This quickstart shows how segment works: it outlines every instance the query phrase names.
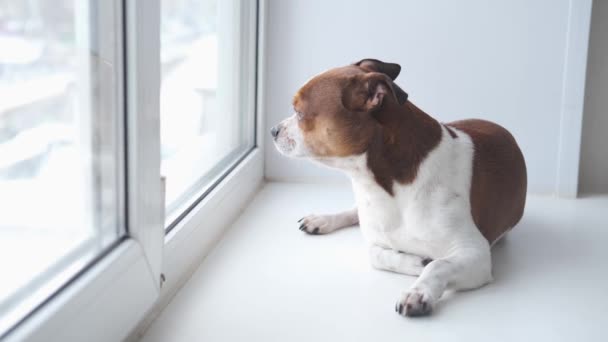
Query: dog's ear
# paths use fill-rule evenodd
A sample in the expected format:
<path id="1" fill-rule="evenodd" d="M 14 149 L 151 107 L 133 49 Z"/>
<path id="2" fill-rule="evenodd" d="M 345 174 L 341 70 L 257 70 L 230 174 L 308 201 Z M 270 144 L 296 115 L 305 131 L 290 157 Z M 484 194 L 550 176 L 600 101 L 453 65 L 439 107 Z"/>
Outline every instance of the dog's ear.
<path id="1" fill-rule="evenodd" d="M 400 73 L 401 69 L 400 65 L 395 63 L 387 63 L 374 59 L 364 59 L 354 64 L 354 65 L 358 66 L 369 72 L 374 73 L 382 73 L 390 78 L 390 87 L 394 94 L 400 106 L 408 100 L 408 94 L 400 88 L 397 84 L 393 82 L 397 77 Z"/>
<path id="2" fill-rule="evenodd" d="M 398 76 L 401 70 L 400 65 L 395 63 L 386 63 L 379 60 L 373 59 L 365 59 L 353 64 L 355 65 L 367 70 L 367 71 L 378 72 L 383 73 L 387 75 L 394 81 Z"/>
<path id="3" fill-rule="evenodd" d="M 401 105 L 407 100 L 407 94 L 393 83 L 392 79 L 384 73 L 376 72 L 371 72 L 364 74 L 356 75 L 351 77 L 343 91 L 342 98 L 342 102 L 345 108 L 352 111 L 359 112 L 372 112 L 381 108 L 384 102 L 388 100 L 387 96 Z"/>

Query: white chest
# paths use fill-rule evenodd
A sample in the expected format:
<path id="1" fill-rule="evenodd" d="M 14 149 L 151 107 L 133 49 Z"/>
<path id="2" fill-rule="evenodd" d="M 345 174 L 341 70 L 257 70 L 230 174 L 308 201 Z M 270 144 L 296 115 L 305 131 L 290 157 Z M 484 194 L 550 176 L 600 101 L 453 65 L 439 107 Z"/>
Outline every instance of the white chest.
<path id="1" fill-rule="evenodd" d="M 421 254 L 430 256 L 438 241 L 432 237 L 431 233 L 436 225 L 431 224 L 433 218 L 425 218 L 423 213 L 435 211 L 431 208 L 425 210 L 424 205 L 400 194 L 392 196 L 379 186 L 374 184 L 368 184 L 352 181 L 356 199 L 361 230 L 364 237 L 368 243 L 406 252 Z"/>
<path id="2" fill-rule="evenodd" d="M 443 251 L 449 250 L 450 245 L 463 241 L 483 239 L 473 222 L 470 212 L 469 196 L 472 166 L 472 147 L 465 141 L 454 145 L 451 140 L 443 139 L 437 148 L 428 155 L 424 162 L 420 165 L 418 175 L 412 183 L 406 184 L 393 183 L 393 196 L 375 182 L 373 175 L 364 165 L 365 157 L 360 162 L 356 172 L 350 174 L 356 199 L 361 230 L 368 243 L 405 252 L 432 257 L 439 257 Z M 461 142 L 467 137 L 461 136 Z"/>
<path id="3" fill-rule="evenodd" d="M 386 247 L 393 247 L 390 236 L 395 231 L 404 228 L 403 225 L 402 209 L 391 196 L 378 186 L 374 184 L 368 184 L 353 180 L 353 188 L 356 200 L 360 225 L 362 232 L 368 243 L 380 245 Z"/>

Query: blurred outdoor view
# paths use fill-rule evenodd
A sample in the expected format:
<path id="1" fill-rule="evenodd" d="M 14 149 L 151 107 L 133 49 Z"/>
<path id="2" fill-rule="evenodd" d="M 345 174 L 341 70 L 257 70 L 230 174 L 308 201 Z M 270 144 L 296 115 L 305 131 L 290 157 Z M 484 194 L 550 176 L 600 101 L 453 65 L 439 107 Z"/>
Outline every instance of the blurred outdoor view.
<path id="1" fill-rule="evenodd" d="M 248 123 L 242 114 L 243 90 L 241 79 L 241 32 L 240 13 L 242 0 L 162 0 L 161 25 L 161 117 L 162 173 L 166 178 L 166 204 L 169 218 L 210 182 L 210 178 L 219 174 L 234 157 L 246 147 L 250 140 L 244 132 Z"/>
<path id="2" fill-rule="evenodd" d="M 103 113 L 105 120 L 100 120 L 96 58 L 88 41 L 97 30 L 91 22 L 96 13 L 84 1 L 64 0 L 0 0 L 0 269 L 3 273 L 0 291 L 0 332 L 30 310 L 110 244 L 118 238 L 119 232 L 116 223 L 114 173 L 106 174 L 114 166 L 113 143 L 94 126 L 96 122 L 113 122 L 114 112 Z M 107 102 L 105 108 L 113 108 Z"/>

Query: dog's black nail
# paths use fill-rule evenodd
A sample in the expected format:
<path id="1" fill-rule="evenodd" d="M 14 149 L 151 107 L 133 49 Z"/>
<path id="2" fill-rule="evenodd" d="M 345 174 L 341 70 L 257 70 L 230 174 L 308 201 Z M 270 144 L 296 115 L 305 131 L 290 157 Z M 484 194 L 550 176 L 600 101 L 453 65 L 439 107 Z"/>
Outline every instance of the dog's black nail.
<path id="1" fill-rule="evenodd" d="M 316 229 L 315 227 L 312 233 L 313 234 L 318 234 L 319 230 L 318 226 Z"/>
<path id="2" fill-rule="evenodd" d="M 300 223 L 304 218 L 301 218 L 296 222 Z"/>
<path id="3" fill-rule="evenodd" d="M 399 311 L 398 309 L 399 314 L 402 314 L 403 312 L 403 305 L 401 304 L 399 304 Z"/>
<path id="4" fill-rule="evenodd" d="M 430 258 L 424 258 L 423 260 L 422 258 L 421 264 L 422 262 L 422 266 L 426 266 L 427 265 L 434 260 Z"/>
<path id="5" fill-rule="evenodd" d="M 305 224 L 301 224 L 299 228 L 300 230 L 304 230 L 306 228 Z"/>

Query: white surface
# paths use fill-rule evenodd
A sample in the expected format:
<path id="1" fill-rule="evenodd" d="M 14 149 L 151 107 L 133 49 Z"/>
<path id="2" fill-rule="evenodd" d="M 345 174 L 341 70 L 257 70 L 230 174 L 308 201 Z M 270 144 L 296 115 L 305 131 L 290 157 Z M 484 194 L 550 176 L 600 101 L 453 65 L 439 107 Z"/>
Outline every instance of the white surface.
<path id="1" fill-rule="evenodd" d="M 584 341 L 604 340 L 608 335 L 603 324 L 608 316 L 608 276 L 602 264 L 608 257 L 608 232 L 605 228 L 604 212 L 608 205 L 608 197 L 569 200 L 530 196 L 523 221 L 494 250 L 494 270 L 495 282 L 479 290 L 453 294 L 441 301 L 434 315 L 428 318 L 408 319 L 398 316 L 393 309 L 400 292 L 413 282 L 413 277 L 374 270 L 368 264 L 366 251 L 358 229 L 347 229 L 323 236 L 308 236 L 298 230 L 296 220 L 311 212 L 330 212 L 347 208 L 353 203 L 351 191 L 346 187 L 281 184 L 271 183 L 263 189 L 146 333 L 142 341 L 323 341 L 454 340 L 511 341 L 515 340 Z"/>
<path id="2" fill-rule="evenodd" d="M 568 28 L 569 0 L 511 1 L 488 1 L 478 0 L 456 1 L 371 1 L 269 0 L 267 50 L 267 110 L 265 143 L 271 147 L 269 128 L 292 112 L 291 99 L 299 87 L 312 76 L 326 69 L 347 64 L 368 56 L 401 64 L 402 72 L 396 81 L 409 94 L 412 101 L 441 121 L 447 122 L 458 119 L 473 117 L 485 118 L 503 125 L 511 131 L 519 142 L 528 163 L 529 189 L 536 193 L 553 193 L 557 183 L 560 125 Z M 269 147 L 266 159 L 266 175 L 271 180 L 328 182 L 343 178 L 337 173 L 325 170 L 304 162 L 286 160 Z"/>
<path id="3" fill-rule="evenodd" d="M 605 131 L 608 127 L 608 64 L 608 34 L 608 1 L 594 1 L 593 7 L 587 76 L 587 81 L 581 150 L 580 171 L 580 192 L 608 192 L 608 135 Z"/>

